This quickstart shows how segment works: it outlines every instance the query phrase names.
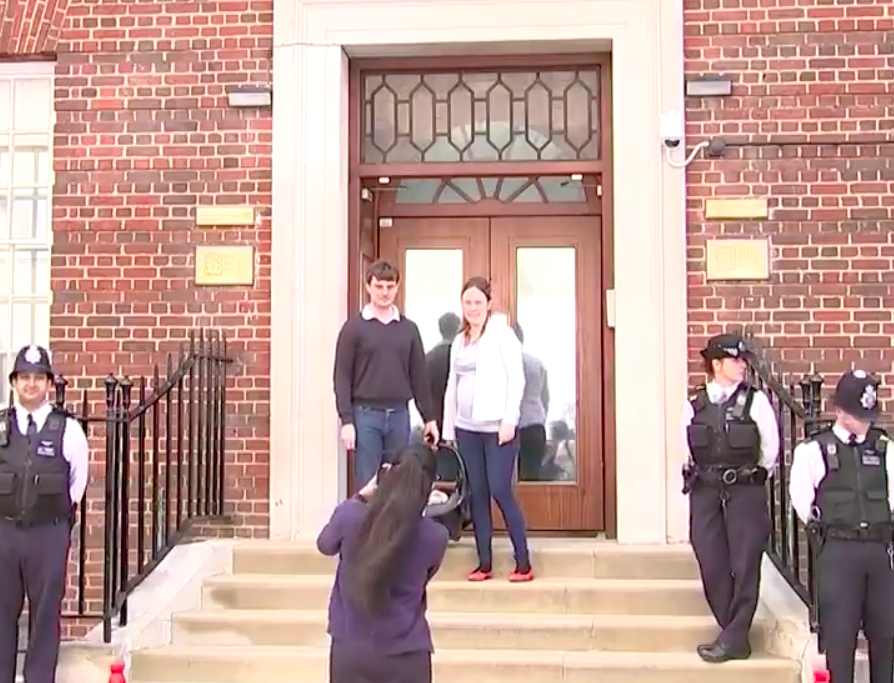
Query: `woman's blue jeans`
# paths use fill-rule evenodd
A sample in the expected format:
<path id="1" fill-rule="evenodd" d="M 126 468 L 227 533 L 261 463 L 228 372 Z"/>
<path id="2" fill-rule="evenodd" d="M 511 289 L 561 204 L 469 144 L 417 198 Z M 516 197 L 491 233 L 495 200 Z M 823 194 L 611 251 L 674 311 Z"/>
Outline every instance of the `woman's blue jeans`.
<path id="1" fill-rule="evenodd" d="M 465 463 L 469 481 L 470 505 L 479 562 L 482 569 L 492 569 L 492 548 L 493 526 L 490 501 L 494 500 L 502 513 L 513 547 L 517 565 L 524 569 L 530 567 L 530 563 L 524 515 L 513 491 L 513 476 L 519 451 L 518 438 L 499 446 L 497 433 L 474 432 L 456 428 L 457 448 Z"/>

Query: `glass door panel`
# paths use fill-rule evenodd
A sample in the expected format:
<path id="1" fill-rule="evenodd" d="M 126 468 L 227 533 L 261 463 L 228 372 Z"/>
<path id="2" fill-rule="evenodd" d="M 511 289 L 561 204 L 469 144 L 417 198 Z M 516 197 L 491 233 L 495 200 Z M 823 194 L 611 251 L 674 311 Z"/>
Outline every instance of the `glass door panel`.
<path id="1" fill-rule="evenodd" d="M 598 217 L 558 217 L 491 218 L 491 275 L 499 297 L 506 303 L 522 340 L 526 370 L 526 390 L 519 430 L 520 451 L 517 492 L 531 530 L 551 531 L 591 531 L 604 529 L 602 402 L 602 289 L 600 269 L 600 226 Z"/>

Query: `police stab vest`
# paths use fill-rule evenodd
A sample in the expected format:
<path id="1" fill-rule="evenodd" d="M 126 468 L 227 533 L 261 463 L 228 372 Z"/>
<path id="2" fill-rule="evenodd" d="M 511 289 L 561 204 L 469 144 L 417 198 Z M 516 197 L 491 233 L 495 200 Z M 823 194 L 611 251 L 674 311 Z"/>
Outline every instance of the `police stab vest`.
<path id="1" fill-rule="evenodd" d="M 0 517 L 30 525 L 54 522 L 68 519 L 72 504 L 69 491 L 70 465 L 63 456 L 62 447 L 67 415 L 63 412 L 54 409 L 47 418 L 41 430 L 31 440 L 19 430 L 14 408 L 0 411 L 0 427 L 7 431 L 6 437 L 0 440 L 0 462 Z"/>
<path id="2" fill-rule="evenodd" d="M 888 487 L 886 461 L 888 438 L 884 431 L 873 428 L 868 432 L 866 440 L 860 444 L 850 445 L 840 440 L 830 428 L 813 437 L 822 452 L 826 473 L 817 490 L 815 503 L 819 511 L 819 518 L 822 525 L 848 529 L 891 523 L 891 515 L 888 499 Z"/>
<path id="3" fill-rule="evenodd" d="M 749 414 L 756 389 L 743 382 L 723 404 L 715 404 L 710 401 L 705 387 L 700 387 L 690 399 L 694 415 L 691 423 L 687 429 L 688 444 L 694 461 L 699 467 L 720 467 L 737 468 L 754 467 L 759 464 L 761 453 L 761 442 L 758 427 Z"/>

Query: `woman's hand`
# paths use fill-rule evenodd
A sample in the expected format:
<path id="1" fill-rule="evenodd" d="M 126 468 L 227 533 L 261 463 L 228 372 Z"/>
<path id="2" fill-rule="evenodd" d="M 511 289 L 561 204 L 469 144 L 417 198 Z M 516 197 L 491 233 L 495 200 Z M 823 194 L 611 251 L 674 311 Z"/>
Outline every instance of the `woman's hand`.
<path id="1" fill-rule="evenodd" d="M 378 480 L 381 470 L 386 470 L 390 468 L 392 464 L 386 463 L 381 466 L 379 471 L 361 488 L 358 494 L 365 499 L 369 500 L 375 493 L 378 487 Z"/>
<path id="2" fill-rule="evenodd" d="M 516 432 L 516 425 L 503 421 L 502 421 L 499 428 L 498 435 L 498 444 L 503 445 L 509 443 L 515 438 Z"/>

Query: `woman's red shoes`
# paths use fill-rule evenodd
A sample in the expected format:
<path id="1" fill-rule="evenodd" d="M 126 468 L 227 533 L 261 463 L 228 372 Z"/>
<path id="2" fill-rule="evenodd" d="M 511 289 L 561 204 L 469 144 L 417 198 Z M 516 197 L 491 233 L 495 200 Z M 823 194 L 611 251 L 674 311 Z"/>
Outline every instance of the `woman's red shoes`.
<path id="1" fill-rule="evenodd" d="M 488 580 L 492 578 L 493 574 L 492 570 L 484 570 L 477 568 L 468 575 L 467 579 L 471 582 L 479 582 Z"/>
<path id="2" fill-rule="evenodd" d="M 527 582 L 534 579 L 534 575 L 533 570 L 529 568 L 525 572 L 517 568 L 509 575 L 508 580 L 513 583 Z M 484 570 L 477 568 L 467 576 L 469 582 L 479 582 L 489 580 L 494 576 L 492 570 Z"/>
<path id="3" fill-rule="evenodd" d="M 533 580 L 534 576 L 533 570 L 529 568 L 525 571 L 520 571 L 518 568 L 510 574 L 508 578 L 509 581 L 515 583 L 527 582 Z"/>

